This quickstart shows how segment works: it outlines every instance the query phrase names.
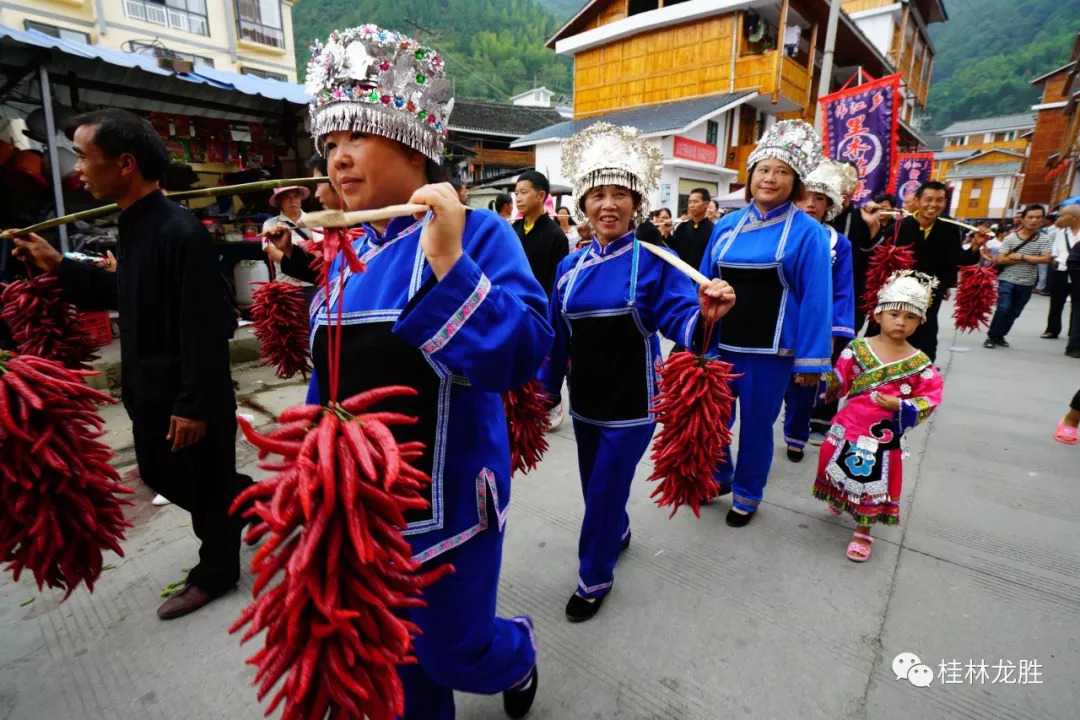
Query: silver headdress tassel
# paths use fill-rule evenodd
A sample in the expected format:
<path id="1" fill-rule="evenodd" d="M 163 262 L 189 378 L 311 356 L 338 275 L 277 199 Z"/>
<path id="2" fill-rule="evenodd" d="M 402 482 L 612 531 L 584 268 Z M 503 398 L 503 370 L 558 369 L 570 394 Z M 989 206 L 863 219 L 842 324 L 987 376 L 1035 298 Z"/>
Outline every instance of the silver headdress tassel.
<path id="1" fill-rule="evenodd" d="M 878 293 L 878 303 L 874 311 L 875 314 L 890 310 L 900 310 L 910 312 L 925 320 L 927 311 L 933 300 L 933 291 L 938 287 L 939 281 L 932 276 L 912 270 L 898 270 L 889 278 Z"/>
<path id="2" fill-rule="evenodd" d="M 840 164 L 824 157 L 820 164 L 802 179 L 807 191 L 826 195 L 832 203 L 826 212 L 824 218 L 826 222 L 833 220 L 841 211 L 843 202 L 843 194 L 842 189 L 845 182 L 844 174 Z"/>
<path id="3" fill-rule="evenodd" d="M 807 176 L 822 160 L 822 141 L 812 126 L 802 120 L 781 120 L 767 130 L 747 159 L 747 168 L 751 169 L 758 162 L 766 158 L 775 158 L 789 165 L 804 181 Z"/>
<path id="4" fill-rule="evenodd" d="M 638 195 L 642 201 L 634 221 L 639 224 L 649 216 L 650 194 L 656 190 L 662 170 L 663 153 L 643 137 L 640 129 L 629 127 L 617 127 L 601 121 L 575 134 L 564 144 L 562 152 L 562 169 L 572 186 L 572 208 L 579 221 L 585 218 L 582 208 L 584 198 L 590 189 L 605 185 L 616 185 L 625 187 Z"/>
<path id="5" fill-rule="evenodd" d="M 324 155 L 324 137 L 331 132 L 347 130 L 379 135 L 403 143 L 441 164 L 448 120 L 454 104 L 443 58 L 434 51 L 403 35 L 370 24 L 331 33 L 326 43 L 314 43 L 304 89 L 311 98 L 309 109 L 311 131 L 319 153 Z"/>

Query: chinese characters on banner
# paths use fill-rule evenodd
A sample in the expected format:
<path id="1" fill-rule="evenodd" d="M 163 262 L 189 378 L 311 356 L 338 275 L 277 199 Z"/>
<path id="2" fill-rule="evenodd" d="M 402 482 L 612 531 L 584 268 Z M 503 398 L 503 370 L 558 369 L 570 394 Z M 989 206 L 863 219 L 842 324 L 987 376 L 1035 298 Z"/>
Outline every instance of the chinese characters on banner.
<path id="1" fill-rule="evenodd" d="M 922 184 L 931 180 L 934 161 L 933 153 L 899 153 L 897 158 L 895 178 L 892 185 L 902 201 L 913 195 Z"/>
<path id="2" fill-rule="evenodd" d="M 852 199 L 852 205 L 860 206 L 878 194 L 893 189 L 893 168 L 897 155 L 900 75 L 896 74 L 833 93 L 819 99 L 824 114 L 823 137 L 826 155 L 838 162 L 851 161 L 858 167 L 860 179 Z"/>

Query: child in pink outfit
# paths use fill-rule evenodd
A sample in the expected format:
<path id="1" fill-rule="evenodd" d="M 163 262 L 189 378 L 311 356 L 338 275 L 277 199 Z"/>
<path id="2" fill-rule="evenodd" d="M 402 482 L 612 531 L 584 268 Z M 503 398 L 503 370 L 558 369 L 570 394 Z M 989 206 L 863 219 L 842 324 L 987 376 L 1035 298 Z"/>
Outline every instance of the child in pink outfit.
<path id="1" fill-rule="evenodd" d="M 859 563 L 869 559 L 873 542 L 869 527 L 875 523 L 898 524 L 902 482 L 902 438 L 905 432 L 927 420 L 942 398 L 943 380 L 929 358 L 906 341 L 924 319 L 936 280 L 921 273 L 902 271 L 894 274 L 880 292 L 874 316 L 882 331 L 875 337 L 854 339 L 843 351 L 833 371 L 825 375 L 828 397 L 846 397 L 846 403 L 836 416 L 821 450 L 813 495 L 827 502 L 834 516 L 849 512 L 858 525 L 846 552 L 848 558 Z"/>

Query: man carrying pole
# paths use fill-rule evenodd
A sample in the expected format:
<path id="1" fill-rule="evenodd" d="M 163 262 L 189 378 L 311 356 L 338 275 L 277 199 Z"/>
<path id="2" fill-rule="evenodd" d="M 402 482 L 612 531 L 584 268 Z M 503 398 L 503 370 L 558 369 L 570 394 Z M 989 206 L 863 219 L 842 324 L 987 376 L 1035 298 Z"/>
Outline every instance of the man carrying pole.
<path id="1" fill-rule="evenodd" d="M 235 316 L 218 269 L 218 259 L 210 237 L 192 213 L 163 196 L 158 183 L 169 161 L 163 142 L 147 122 L 128 111 L 109 109 L 80 115 L 73 122 L 77 168 L 84 186 L 96 199 L 114 200 L 120 208 L 117 272 L 110 272 L 66 259 L 45 240 L 34 234 L 16 238 L 14 255 L 60 277 L 66 298 L 83 309 L 116 309 L 120 312 L 123 402 L 132 421 L 136 456 L 143 482 L 192 514 L 192 529 L 201 542 L 199 562 L 188 574 L 186 586 L 157 609 L 160 619 L 172 619 L 197 610 L 233 587 L 239 579 L 239 547 L 244 521 L 227 513 L 233 500 L 252 480 L 235 472 L 235 401 L 229 367 L 228 340 L 235 326 Z"/>

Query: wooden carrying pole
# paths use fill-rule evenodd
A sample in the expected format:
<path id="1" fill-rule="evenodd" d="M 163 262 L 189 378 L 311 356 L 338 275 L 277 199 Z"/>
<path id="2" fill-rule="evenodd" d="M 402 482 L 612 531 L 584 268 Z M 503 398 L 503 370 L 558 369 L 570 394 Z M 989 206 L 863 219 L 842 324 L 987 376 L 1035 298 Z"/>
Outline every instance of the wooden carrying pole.
<path id="1" fill-rule="evenodd" d="M 711 280 L 676 255 L 665 251 L 656 246 L 646 242 L 639 242 L 640 246 L 674 267 L 686 275 L 700 285 L 709 283 Z"/>
<path id="2" fill-rule="evenodd" d="M 279 187 L 315 185 L 328 182 L 327 177 L 306 177 L 300 178 L 270 180 L 168 193 L 164 193 L 171 199 L 183 199 L 208 198 L 226 195 L 260 191 Z M 25 228 L 8 230 L 0 232 L 0 241 L 63 226 L 76 221 L 95 219 L 121 210 L 115 203 L 100 207 L 51 219 Z"/>

